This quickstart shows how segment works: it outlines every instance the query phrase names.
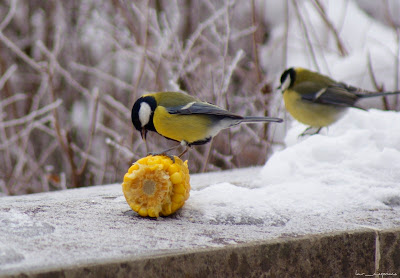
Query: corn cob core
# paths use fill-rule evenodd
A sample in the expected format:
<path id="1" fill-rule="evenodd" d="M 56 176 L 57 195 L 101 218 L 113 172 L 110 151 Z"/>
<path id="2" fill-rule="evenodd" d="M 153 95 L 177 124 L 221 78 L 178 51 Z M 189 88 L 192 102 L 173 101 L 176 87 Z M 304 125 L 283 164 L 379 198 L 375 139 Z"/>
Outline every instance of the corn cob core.
<path id="1" fill-rule="evenodd" d="M 160 155 L 151 157 L 151 155 L 140 159 L 131 166 L 125 175 L 122 185 L 122 189 L 127 202 L 133 210 L 143 217 L 149 216 L 152 217 L 166 216 L 171 214 L 183 206 L 185 202 L 189 197 L 190 185 L 189 181 L 190 179 L 187 161 L 184 162 L 179 158 L 175 156 L 175 163 L 169 157 Z"/>

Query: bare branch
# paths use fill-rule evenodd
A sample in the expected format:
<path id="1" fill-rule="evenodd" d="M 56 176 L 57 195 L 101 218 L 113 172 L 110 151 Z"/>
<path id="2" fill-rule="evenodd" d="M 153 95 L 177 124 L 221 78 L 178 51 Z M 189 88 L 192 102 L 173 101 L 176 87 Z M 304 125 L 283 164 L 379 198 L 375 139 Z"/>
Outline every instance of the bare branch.
<path id="1" fill-rule="evenodd" d="M 85 154 L 84 159 L 80 166 L 77 170 L 77 175 L 82 175 L 87 165 L 88 158 L 88 154 L 90 153 L 94 136 L 96 128 L 96 123 L 98 110 L 99 96 L 98 89 L 96 88 L 93 93 L 92 108 L 92 113 L 91 117 L 90 130 L 88 135 L 88 139 L 86 140 L 87 144 L 84 154 Z"/>
<path id="2" fill-rule="evenodd" d="M 303 18 L 300 11 L 299 7 L 297 3 L 297 0 L 292 0 L 293 5 L 295 8 L 296 15 L 299 21 L 301 27 L 303 31 L 307 44 L 308 47 L 310 51 L 311 57 L 315 66 L 318 71 L 320 71 L 319 65 L 317 60 L 313 45 L 311 40 Z"/>
<path id="3" fill-rule="evenodd" d="M 11 4 L 8 12 L 1 23 L 0 24 L 0 33 L 4 28 L 8 27 L 7 26 L 11 21 L 15 14 L 18 1 L 16 0 L 10 0 Z"/>
<path id="4" fill-rule="evenodd" d="M 119 87 L 126 90 L 133 91 L 135 87 L 128 83 L 127 83 L 120 79 L 102 71 L 101 70 L 94 67 L 89 67 L 78 63 L 72 62 L 71 65 L 72 68 L 86 73 L 94 75 L 103 80 L 106 81 L 110 82 Z"/>
<path id="5" fill-rule="evenodd" d="M 312 2 L 316 8 L 317 12 L 318 12 L 325 23 L 332 32 L 335 38 L 336 42 L 336 44 L 341 55 L 342 56 L 347 56 L 348 54 L 348 52 L 344 46 L 344 44 L 340 38 L 338 32 L 335 27 L 331 21 L 328 17 L 323 6 L 319 0 L 313 0 L 313 2 Z"/>
<path id="6" fill-rule="evenodd" d="M 111 96 L 107 94 L 108 95 L 103 95 L 101 96 L 101 100 L 105 103 L 109 105 L 114 109 L 120 113 L 124 115 L 130 115 L 131 111 L 124 105 L 120 102 L 115 99 Z"/>
<path id="7" fill-rule="evenodd" d="M 3 89 L 3 88 L 5 84 L 8 80 L 14 73 L 17 69 L 18 68 L 16 64 L 12 64 L 14 65 L 10 66 L 0 79 L 0 90 Z"/>
<path id="8" fill-rule="evenodd" d="M 253 46 L 253 50 L 254 60 L 257 76 L 258 82 L 261 82 L 262 79 L 261 72 L 259 64 L 258 44 L 258 43 L 256 39 L 256 34 L 255 30 L 252 34 Z M 256 14 L 255 9 L 255 0 L 251 0 L 252 14 L 252 24 L 254 27 L 257 26 Z"/>
<path id="9" fill-rule="evenodd" d="M 56 58 L 53 53 L 51 53 L 43 43 L 44 42 L 38 40 L 37 45 L 42 51 L 50 60 L 55 70 L 59 73 L 68 81 L 71 86 L 79 92 L 83 94 L 85 97 L 90 98 L 90 94 L 89 90 L 80 85 L 72 76 L 69 72 L 62 67 L 60 65 L 57 61 Z"/>
<path id="10" fill-rule="evenodd" d="M 241 59 L 244 57 L 244 51 L 240 49 L 240 50 L 236 52 L 236 54 L 228 68 L 227 71 L 225 78 L 222 83 L 223 85 L 221 90 L 224 95 L 227 92 L 231 79 L 233 73 Z"/>
<path id="11" fill-rule="evenodd" d="M 39 72 L 43 72 L 44 69 L 42 65 L 32 59 L 22 51 L 21 51 L 19 47 L 17 46 L 10 40 L 0 31 L 0 41 L 2 42 L 8 47 L 18 56 L 29 65 L 37 71 Z"/>
<path id="12" fill-rule="evenodd" d="M 47 105 L 40 109 L 32 112 L 29 114 L 20 118 L 12 120 L 1 122 L 0 123 L 0 127 L 8 127 L 20 125 L 25 124 L 32 121 L 37 117 L 41 116 L 55 109 L 61 105 L 62 104 L 62 100 L 61 99 L 57 99 L 56 101 L 48 105 Z"/>
<path id="13" fill-rule="evenodd" d="M 19 93 L 3 100 L 1 100 L 0 105 L 0 110 L 9 105 L 22 100 L 26 100 L 27 99 L 27 95 Z"/>
<path id="14" fill-rule="evenodd" d="M 115 148 L 116 149 L 127 158 L 129 159 L 136 158 L 134 159 L 138 159 L 140 158 L 139 156 L 135 154 L 126 147 L 119 144 L 115 141 L 110 138 L 106 138 L 106 144 L 107 144 Z"/>

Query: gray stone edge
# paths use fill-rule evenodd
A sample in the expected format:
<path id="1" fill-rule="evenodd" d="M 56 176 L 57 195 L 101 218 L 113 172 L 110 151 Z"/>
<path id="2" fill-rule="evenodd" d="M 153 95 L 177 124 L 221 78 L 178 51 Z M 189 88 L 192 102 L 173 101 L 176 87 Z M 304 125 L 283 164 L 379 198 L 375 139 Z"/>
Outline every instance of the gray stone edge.
<path id="1" fill-rule="evenodd" d="M 158 277 L 268 277 L 272 276 L 283 277 L 360 277 L 364 274 L 383 273 L 395 273 L 400 276 L 400 228 L 381 230 L 365 229 L 294 237 L 283 237 L 275 239 L 232 245 L 224 247 L 183 250 L 166 254 L 138 257 L 127 257 L 111 260 L 73 266 L 54 268 L 47 268 L 31 271 L 20 271 L 0 275 L 1 278 L 18 277 Z"/>

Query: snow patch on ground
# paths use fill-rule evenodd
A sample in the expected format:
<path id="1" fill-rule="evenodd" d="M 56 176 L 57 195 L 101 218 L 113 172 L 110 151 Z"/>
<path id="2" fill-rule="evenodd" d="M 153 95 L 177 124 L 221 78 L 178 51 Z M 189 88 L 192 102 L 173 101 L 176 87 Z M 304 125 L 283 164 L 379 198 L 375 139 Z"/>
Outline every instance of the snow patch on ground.
<path id="1" fill-rule="evenodd" d="M 366 211 L 387 210 L 400 205 L 400 126 L 400 113 L 375 110 L 365 111 L 351 108 L 345 117 L 320 134 L 302 137 L 297 136 L 307 127 L 294 122 L 285 140 L 287 148 L 274 154 L 259 172 L 241 170 L 242 180 L 238 182 L 218 182 L 214 184 L 211 177 L 207 187 L 194 186 L 189 199 L 182 212 L 183 216 L 195 215 L 198 221 L 214 223 L 263 225 L 274 226 L 285 225 L 292 221 L 313 217 L 328 218 L 334 222 L 351 222 L 354 217 L 362 217 Z M 226 181 L 232 179 L 228 171 Z"/>

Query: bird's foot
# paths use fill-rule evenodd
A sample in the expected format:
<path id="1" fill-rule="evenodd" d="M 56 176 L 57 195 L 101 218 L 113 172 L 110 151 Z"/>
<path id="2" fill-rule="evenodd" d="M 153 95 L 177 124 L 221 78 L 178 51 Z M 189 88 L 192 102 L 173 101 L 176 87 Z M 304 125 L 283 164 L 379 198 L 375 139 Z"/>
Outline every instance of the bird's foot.
<path id="1" fill-rule="evenodd" d="M 297 137 L 302 137 L 307 135 L 311 136 L 317 134 L 321 131 L 322 127 L 313 127 L 311 126 L 307 128 Z"/>
<path id="2" fill-rule="evenodd" d="M 149 152 L 148 155 L 156 156 L 160 155 L 165 156 L 169 158 L 174 162 L 172 163 L 175 163 L 175 159 L 173 155 L 171 155 L 167 154 L 164 150 L 163 152 Z"/>

